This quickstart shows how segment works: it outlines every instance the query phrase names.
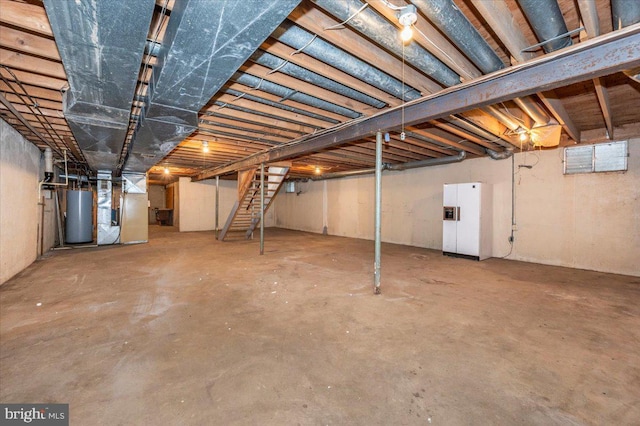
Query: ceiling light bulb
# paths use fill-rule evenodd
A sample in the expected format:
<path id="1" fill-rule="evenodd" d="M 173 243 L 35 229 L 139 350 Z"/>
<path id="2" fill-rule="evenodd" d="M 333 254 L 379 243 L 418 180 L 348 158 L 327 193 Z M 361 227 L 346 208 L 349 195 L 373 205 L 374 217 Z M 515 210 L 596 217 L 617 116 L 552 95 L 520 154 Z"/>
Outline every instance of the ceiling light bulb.
<path id="1" fill-rule="evenodd" d="M 411 40 L 413 35 L 413 31 L 410 25 L 406 25 L 403 29 L 400 34 L 403 42 L 407 42 Z"/>
<path id="2" fill-rule="evenodd" d="M 525 131 L 524 131 L 519 134 L 519 138 L 521 142 L 526 142 L 528 140 L 529 136 L 527 132 Z"/>
<path id="3" fill-rule="evenodd" d="M 315 169 L 315 174 L 320 174 L 321 172 L 321 168 L 318 166 L 316 166 Z"/>
<path id="4" fill-rule="evenodd" d="M 415 5 L 408 5 L 403 7 L 398 14 L 398 20 L 400 24 L 404 27 L 401 33 L 401 37 L 403 42 L 407 42 L 412 39 L 413 32 L 411 27 L 417 20 L 417 10 Z"/>
<path id="5" fill-rule="evenodd" d="M 164 170 L 164 174 L 169 174 L 170 172 L 168 167 L 165 167 Z"/>
<path id="6" fill-rule="evenodd" d="M 208 153 L 209 152 L 209 148 L 208 141 L 203 141 L 202 144 L 202 149 L 204 153 Z"/>

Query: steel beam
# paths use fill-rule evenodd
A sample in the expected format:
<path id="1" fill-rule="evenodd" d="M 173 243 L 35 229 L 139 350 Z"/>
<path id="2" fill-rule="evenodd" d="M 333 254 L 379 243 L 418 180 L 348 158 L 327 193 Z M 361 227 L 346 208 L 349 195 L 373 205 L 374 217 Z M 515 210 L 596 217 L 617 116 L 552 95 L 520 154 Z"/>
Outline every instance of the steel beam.
<path id="1" fill-rule="evenodd" d="M 382 134 L 379 130 L 376 134 L 376 153 L 375 176 L 375 212 L 374 235 L 374 243 L 375 247 L 374 252 L 374 294 L 380 294 L 381 276 L 381 189 L 382 167 Z"/>
<path id="2" fill-rule="evenodd" d="M 444 118 L 449 115 L 560 87 L 640 66 L 640 23 L 622 29 L 546 55 L 540 58 L 487 75 L 406 104 L 404 108 L 404 125 L 409 126 L 436 119 Z M 335 130 L 329 130 L 249 156 L 244 159 L 213 168 L 193 176 L 192 180 L 197 181 L 231 173 L 244 168 L 298 157 L 374 135 L 377 131 L 396 128 L 403 123 L 401 106 L 385 112 L 354 121 Z"/>

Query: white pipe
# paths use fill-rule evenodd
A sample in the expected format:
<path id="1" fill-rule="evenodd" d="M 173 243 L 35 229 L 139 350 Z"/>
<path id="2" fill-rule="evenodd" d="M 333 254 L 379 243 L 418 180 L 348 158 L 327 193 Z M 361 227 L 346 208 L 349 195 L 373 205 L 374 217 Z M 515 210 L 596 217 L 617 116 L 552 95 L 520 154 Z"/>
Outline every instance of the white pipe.
<path id="1" fill-rule="evenodd" d="M 45 150 L 44 154 L 45 164 L 45 173 L 53 173 L 53 153 L 50 147 L 46 147 Z"/>
<path id="2" fill-rule="evenodd" d="M 64 154 L 65 174 L 65 183 L 55 183 L 45 182 L 45 179 L 39 182 L 38 189 L 38 203 L 42 202 L 41 201 L 41 191 L 43 184 L 54 186 L 68 186 L 68 177 L 67 154 L 67 150 L 63 149 Z M 47 155 L 47 151 L 45 149 L 45 171 L 46 169 Z M 51 171 L 53 168 L 51 165 Z M 49 150 L 51 148 L 46 148 Z"/>

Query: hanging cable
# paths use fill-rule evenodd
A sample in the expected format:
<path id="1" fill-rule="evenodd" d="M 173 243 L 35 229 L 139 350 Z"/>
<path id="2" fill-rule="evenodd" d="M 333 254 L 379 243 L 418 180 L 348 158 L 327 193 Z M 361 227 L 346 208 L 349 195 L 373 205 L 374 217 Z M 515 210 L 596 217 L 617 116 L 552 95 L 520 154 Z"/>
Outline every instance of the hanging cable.
<path id="1" fill-rule="evenodd" d="M 370 5 L 366 2 L 364 5 L 353 14 L 350 16 L 344 21 L 335 25 L 324 28 L 324 30 L 344 29 L 346 24 Z"/>

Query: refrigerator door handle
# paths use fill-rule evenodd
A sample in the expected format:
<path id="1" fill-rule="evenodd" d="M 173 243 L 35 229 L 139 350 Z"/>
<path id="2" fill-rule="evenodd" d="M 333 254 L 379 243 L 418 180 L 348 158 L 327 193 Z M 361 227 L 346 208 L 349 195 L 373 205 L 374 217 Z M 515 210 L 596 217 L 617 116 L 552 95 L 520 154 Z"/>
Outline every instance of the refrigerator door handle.
<path id="1" fill-rule="evenodd" d="M 459 205 L 456 209 L 456 221 L 460 221 L 460 213 L 461 211 Z"/>

